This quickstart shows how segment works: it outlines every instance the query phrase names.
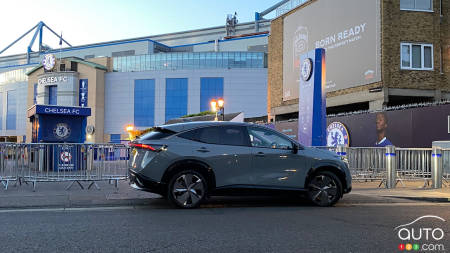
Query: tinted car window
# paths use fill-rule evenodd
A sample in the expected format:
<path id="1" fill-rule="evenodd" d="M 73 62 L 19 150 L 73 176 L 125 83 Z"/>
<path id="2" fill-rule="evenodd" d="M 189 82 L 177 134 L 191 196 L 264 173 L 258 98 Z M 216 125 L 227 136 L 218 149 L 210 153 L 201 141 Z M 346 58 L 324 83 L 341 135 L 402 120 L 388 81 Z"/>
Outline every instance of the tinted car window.
<path id="1" fill-rule="evenodd" d="M 221 126 L 219 127 L 208 127 L 197 129 L 180 134 L 179 137 L 196 141 L 212 144 L 228 145 L 245 146 L 249 146 L 248 137 L 245 127 L 233 126 Z"/>
<path id="2" fill-rule="evenodd" d="M 292 143 L 289 139 L 282 136 L 282 135 L 275 132 L 271 130 L 258 127 L 249 127 L 248 129 L 251 145 L 254 147 L 275 148 L 278 149 L 292 149 Z"/>
<path id="3" fill-rule="evenodd" d="M 201 142 L 213 144 L 220 144 L 220 136 L 221 132 L 219 127 L 207 127 L 198 130 L 197 140 Z"/>
<path id="4" fill-rule="evenodd" d="M 139 137 L 140 140 L 155 140 L 164 138 L 172 135 L 176 133 L 167 129 L 161 128 L 155 128 L 150 131 L 151 132 L 146 133 Z"/>

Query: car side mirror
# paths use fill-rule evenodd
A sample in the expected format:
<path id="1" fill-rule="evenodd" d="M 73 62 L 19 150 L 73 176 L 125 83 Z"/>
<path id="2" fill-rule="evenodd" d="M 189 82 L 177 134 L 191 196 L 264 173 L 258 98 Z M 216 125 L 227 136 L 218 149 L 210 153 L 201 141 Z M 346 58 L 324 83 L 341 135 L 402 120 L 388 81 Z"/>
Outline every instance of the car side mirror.
<path id="1" fill-rule="evenodd" d="M 299 149 L 299 147 L 296 143 L 292 143 L 292 152 L 293 154 L 297 154 Z"/>

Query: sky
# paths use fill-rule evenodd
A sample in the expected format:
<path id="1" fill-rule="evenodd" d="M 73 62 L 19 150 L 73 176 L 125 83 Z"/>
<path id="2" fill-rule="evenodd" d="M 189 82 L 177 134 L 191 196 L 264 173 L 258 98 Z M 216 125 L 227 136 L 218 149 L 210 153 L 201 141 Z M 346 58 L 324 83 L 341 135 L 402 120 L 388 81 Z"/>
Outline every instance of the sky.
<path id="1" fill-rule="evenodd" d="M 216 26 L 225 25 L 226 15 L 237 13 L 239 23 L 254 21 L 254 13 L 263 11 L 275 4 L 279 0 L 108 0 L 37 0 L 2 0 L 1 4 L 0 27 L 0 51 L 33 27 L 41 20 L 59 35 L 62 31 L 63 38 L 73 46 L 168 33 Z M 4 52 L 1 56 L 24 53 L 34 34 L 30 33 L 20 42 Z M 59 40 L 46 29 L 43 30 L 43 42 L 53 48 L 59 48 Z M 265 17 L 272 18 L 276 15 L 273 12 Z M 36 51 L 38 47 L 36 42 L 32 50 Z"/>

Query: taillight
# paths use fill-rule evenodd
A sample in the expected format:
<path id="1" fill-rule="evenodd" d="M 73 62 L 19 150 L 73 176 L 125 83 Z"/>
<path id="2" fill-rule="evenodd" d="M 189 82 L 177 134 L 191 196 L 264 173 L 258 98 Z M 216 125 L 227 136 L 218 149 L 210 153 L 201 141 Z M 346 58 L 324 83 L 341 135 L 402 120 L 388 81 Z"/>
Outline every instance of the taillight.
<path id="1" fill-rule="evenodd" d="M 157 150 L 153 147 L 149 145 L 145 144 L 133 143 L 128 144 L 131 146 L 129 147 L 132 147 L 146 149 L 153 151 L 155 151 Z"/>

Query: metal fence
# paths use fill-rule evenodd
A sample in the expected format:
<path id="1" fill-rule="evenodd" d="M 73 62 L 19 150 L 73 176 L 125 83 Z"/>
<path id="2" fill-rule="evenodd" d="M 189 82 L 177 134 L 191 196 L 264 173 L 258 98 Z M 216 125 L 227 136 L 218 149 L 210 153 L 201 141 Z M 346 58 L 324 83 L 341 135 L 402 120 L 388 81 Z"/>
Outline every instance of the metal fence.
<path id="1" fill-rule="evenodd" d="M 124 180 L 128 178 L 128 163 L 130 155 L 130 149 L 125 145 L 119 144 L 31 144 L 4 143 L 0 145 L 0 182 L 6 190 L 12 181 L 15 185 L 32 183 L 34 191 L 38 182 L 68 182 L 67 190 L 75 183 L 84 189 L 82 182 L 89 183 L 88 188 L 95 187 L 99 190 L 98 181 L 107 181 L 114 183 L 117 189 L 119 180 Z M 317 147 L 321 149 L 326 149 L 337 153 L 347 160 L 353 180 L 371 181 L 380 180 L 380 185 L 386 181 L 387 173 L 387 148 L 347 147 Z M 424 180 L 424 186 L 429 185 L 432 175 L 432 163 L 434 154 L 431 148 L 395 148 L 396 181 L 401 183 L 405 180 Z M 446 185 L 450 176 L 450 149 L 442 149 L 442 153 L 439 157 L 442 162 L 442 176 Z"/>
<path id="2" fill-rule="evenodd" d="M 386 148 L 356 147 L 318 147 L 316 148 L 332 151 L 344 157 L 347 161 L 352 175 L 352 179 L 358 181 L 380 181 L 380 186 L 385 183 L 387 175 L 386 152 Z M 433 156 L 431 148 L 395 148 L 396 179 L 397 183 L 403 184 L 403 181 L 417 181 L 423 180 L 425 187 L 430 185 L 432 174 L 432 160 Z M 442 175 L 444 184 L 449 184 L 450 174 L 450 149 L 442 149 Z"/>
<path id="3" fill-rule="evenodd" d="M 67 190 L 74 184 L 78 184 L 82 188 L 84 188 L 81 182 L 89 182 L 88 188 L 95 187 L 99 190 L 98 181 L 108 181 L 115 184 L 116 189 L 120 180 L 124 180 L 128 178 L 128 172 L 129 148 L 125 145 L 119 144 L 9 144 L 0 144 L 1 155 L 0 168 L 0 180 L 5 188 L 7 189 L 10 182 L 32 184 L 34 190 L 38 182 L 68 182 Z"/>

